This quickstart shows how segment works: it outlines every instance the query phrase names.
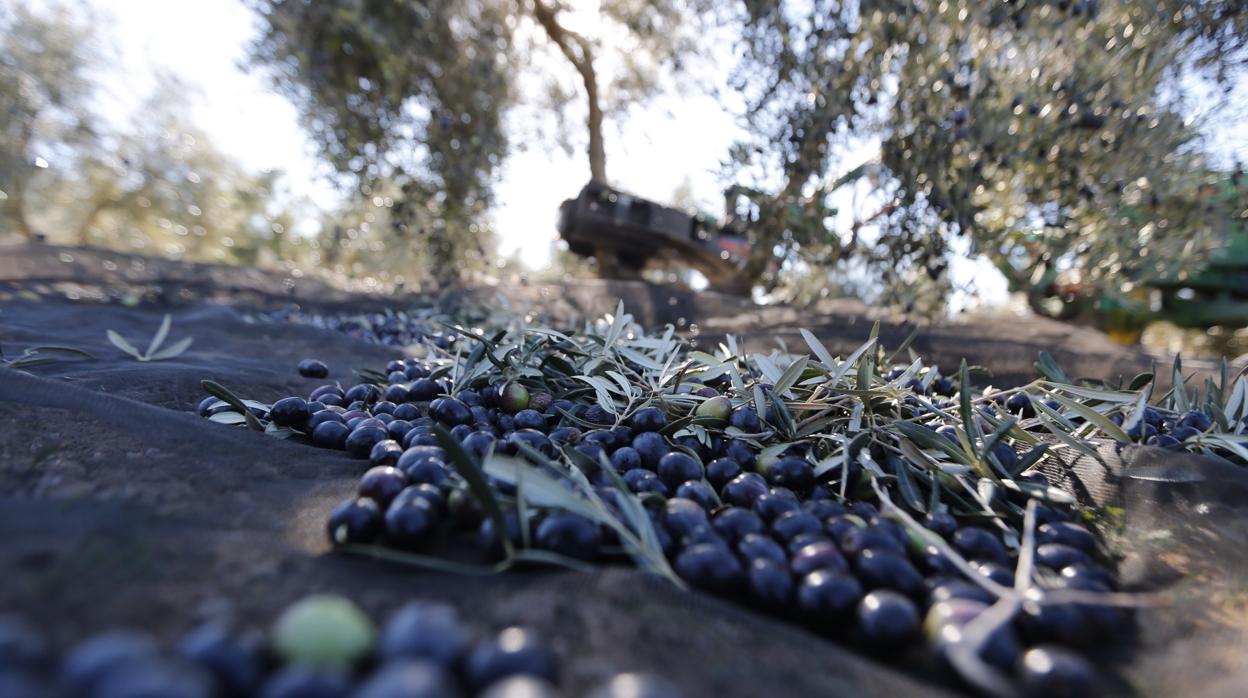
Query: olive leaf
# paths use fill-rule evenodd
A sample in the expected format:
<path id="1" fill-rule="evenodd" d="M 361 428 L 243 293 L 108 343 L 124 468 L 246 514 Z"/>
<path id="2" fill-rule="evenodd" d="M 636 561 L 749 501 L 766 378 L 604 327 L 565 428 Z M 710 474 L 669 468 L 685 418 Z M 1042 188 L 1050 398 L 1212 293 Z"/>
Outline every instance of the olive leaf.
<path id="1" fill-rule="evenodd" d="M 4 353 L 0 352 L 0 366 L 16 369 L 24 369 L 65 360 L 55 355 L 64 355 L 68 357 L 79 357 L 93 360 L 97 359 L 94 355 L 86 351 L 70 347 L 51 345 L 42 345 L 26 348 L 22 354 L 12 359 L 2 358 Z"/>
<path id="2" fill-rule="evenodd" d="M 184 353 L 193 344 L 193 337 L 188 337 L 162 349 L 171 329 L 172 323 L 171 315 L 166 314 L 160 326 L 150 342 L 146 351 L 142 353 L 132 344 L 116 331 L 110 329 L 106 331 L 107 338 L 114 346 L 141 362 L 148 362 L 172 359 Z"/>

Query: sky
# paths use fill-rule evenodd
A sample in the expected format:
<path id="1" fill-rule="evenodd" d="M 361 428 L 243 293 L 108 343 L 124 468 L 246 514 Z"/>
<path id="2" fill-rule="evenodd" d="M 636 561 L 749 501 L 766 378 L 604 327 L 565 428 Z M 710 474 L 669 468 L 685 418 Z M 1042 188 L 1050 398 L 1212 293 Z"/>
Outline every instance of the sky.
<path id="1" fill-rule="evenodd" d="M 271 90 L 263 75 L 245 69 L 245 47 L 256 32 L 253 14 L 238 0 L 83 0 L 104 16 L 103 30 L 115 63 L 100 76 L 104 114 L 121 123 L 133 118 L 136 107 L 154 85 L 158 69 L 180 76 L 195 93 L 194 121 L 221 149 L 251 170 L 281 169 L 286 173 L 284 183 L 291 195 L 308 198 L 321 208 L 333 208 L 339 197 L 322 176 L 328 171 L 299 125 L 296 110 L 286 99 Z M 670 201 L 674 192 L 685 183 L 704 212 L 722 214 L 722 184 L 716 172 L 738 132 L 730 111 L 708 94 L 680 91 L 649 103 L 605 129 L 609 180 L 621 188 L 658 201 Z M 579 149 L 571 153 L 545 143 L 520 138 L 500 173 L 493 221 L 504 257 L 515 254 L 531 269 L 548 265 L 557 235 L 555 223 L 559 202 L 576 194 L 588 178 L 587 156 Z M 954 310 L 966 305 L 1004 301 L 1007 295 L 1003 278 L 986 261 L 960 259 L 951 267 L 956 285 L 965 288 L 950 302 Z M 1211 134 L 1221 156 L 1232 154 L 1248 161 L 1248 129 L 1237 122 L 1222 125 Z M 842 210 L 836 225 L 848 226 L 866 191 L 847 186 L 831 202 Z M 872 155 L 868 145 L 846 157 L 846 171 Z M 1235 99 L 1248 104 L 1248 78 L 1242 78 Z M 582 13 L 571 22 L 586 21 L 591 13 Z M 567 70 L 567 65 L 551 64 L 550 70 Z"/>

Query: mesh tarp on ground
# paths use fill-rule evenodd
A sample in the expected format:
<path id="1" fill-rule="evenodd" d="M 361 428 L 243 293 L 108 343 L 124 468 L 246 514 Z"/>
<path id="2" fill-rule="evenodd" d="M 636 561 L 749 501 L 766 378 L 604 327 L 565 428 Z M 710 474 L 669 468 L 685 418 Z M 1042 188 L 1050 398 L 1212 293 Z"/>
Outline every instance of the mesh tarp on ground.
<path id="1" fill-rule="evenodd" d="M 520 622 L 552 636 L 569 672 L 564 683 L 574 693 L 616 671 L 643 670 L 667 675 L 690 696 L 856 696 L 937 695 L 946 692 L 793 626 L 617 568 L 594 576 L 539 571 L 481 578 L 452 577 L 328 553 L 322 525 L 331 505 L 352 491 L 363 465 L 342 455 L 210 423 L 189 412 L 202 396 L 198 381 L 208 377 L 262 401 L 307 391 L 317 382 L 297 377 L 292 366 L 307 355 L 325 359 L 344 382 L 351 367 L 376 367 L 392 356 L 393 351 L 305 327 L 246 324 L 233 309 L 201 306 L 176 312 L 172 338 L 195 336 L 193 350 L 173 361 L 140 365 L 103 342 L 106 328 L 134 338 L 151 336 L 161 312 L 59 303 L 12 302 L 0 307 L 0 341 L 6 349 L 37 344 L 63 344 L 93 351 L 99 358 L 40 367 L 36 377 L 0 369 L 0 565 L 9 572 L 0 588 L 0 612 L 20 612 L 39 622 L 62 645 L 112 624 L 143 627 L 170 641 L 205 615 L 225 613 L 266 625 L 285 604 L 309 592 L 347 593 L 377 615 L 415 597 L 448 600 L 483 628 Z M 1106 445 L 1103 464 L 1087 457 L 1052 467 L 1050 474 L 1088 504 L 1097 506 L 1128 589 L 1159 591 L 1164 604 L 1138 613 L 1138 646 L 1102 649 L 1101 656 L 1120 663 L 1124 691 L 1148 695 L 1242 696 L 1248 681 L 1248 588 L 1245 583 L 1248 477 L 1232 464 L 1138 448 L 1117 453 Z"/>

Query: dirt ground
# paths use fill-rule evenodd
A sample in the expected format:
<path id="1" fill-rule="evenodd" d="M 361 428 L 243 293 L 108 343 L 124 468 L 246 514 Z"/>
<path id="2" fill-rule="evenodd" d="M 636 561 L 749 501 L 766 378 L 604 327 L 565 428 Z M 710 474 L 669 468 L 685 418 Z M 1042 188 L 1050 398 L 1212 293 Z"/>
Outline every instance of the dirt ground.
<path id="1" fill-rule="evenodd" d="M 572 696 L 617 671 L 650 671 L 669 677 L 689 696 L 919 696 L 945 693 L 804 630 L 619 568 L 596 574 L 528 572 L 478 578 L 450 577 L 373 560 L 331 555 L 322 529 L 328 509 L 352 492 L 364 465 L 343 455 L 210 423 L 190 413 L 203 396 L 199 383 L 207 377 L 263 402 L 308 391 L 322 381 L 300 378 L 293 368 L 300 358 L 317 357 L 331 365 L 331 379 L 350 379 L 350 368 L 379 367 L 397 351 L 306 326 L 246 323 L 238 309 L 217 303 L 230 299 L 265 308 L 291 301 L 359 306 L 384 301 L 250 272 L 194 268 L 178 278 L 151 271 L 124 279 L 108 274 L 134 268 L 134 258 L 96 251 L 21 248 L 0 251 L 0 343 L 8 357 L 31 345 L 56 344 L 91 351 L 97 360 L 71 360 L 31 369 L 32 377 L 0 369 L 0 570 L 0 613 L 16 612 L 38 623 L 62 646 L 106 626 L 140 627 L 170 642 L 202 618 L 224 614 L 264 627 L 288 603 L 308 593 L 330 591 L 349 595 L 377 617 L 413 598 L 447 600 L 482 629 L 524 623 L 551 637 L 565 669 L 563 684 Z M 870 313 L 827 313 L 804 322 L 791 309 L 757 309 L 735 299 L 637 285 L 585 282 L 561 287 L 557 294 L 522 286 L 501 290 L 517 308 L 556 302 L 574 310 L 611 309 L 619 296 L 647 323 L 697 324 L 700 342 L 732 331 L 760 350 L 781 337 L 799 347 L 798 326 L 814 330 L 834 354 L 850 351 L 868 335 Z M 1150 358 L 1115 346 L 1098 333 L 1056 326 L 983 320 L 924 330 L 914 347 L 952 370 L 960 356 L 994 368 L 999 384 L 1030 380 L 1036 351 L 1049 348 L 1072 375 L 1131 375 Z M 139 364 L 106 342 L 110 328 L 137 342 L 152 335 L 165 311 L 174 313 L 172 340 L 191 335 L 195 345 L 177 360 Z M 127 293 L 150 300 L 134 307 L 93 301 Z M 882 333 L 895 344 L 909 331 L 899 323 L 886 323 Z"/>

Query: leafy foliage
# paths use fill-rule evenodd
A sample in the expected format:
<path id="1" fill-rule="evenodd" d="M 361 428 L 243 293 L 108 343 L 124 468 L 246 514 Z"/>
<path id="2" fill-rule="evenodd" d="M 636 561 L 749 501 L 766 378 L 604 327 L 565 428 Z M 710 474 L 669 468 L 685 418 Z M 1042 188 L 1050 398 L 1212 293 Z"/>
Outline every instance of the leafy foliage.
<path id="1" fill-rule="evenodd" d="M 252 59 L 299 108 L 305 125 L 344 185 L 358 190 L 361 202 L 386 200 L 377 214 L 385 223 L 360 236 L 396 248 L 424 247 L 424 268 L 443 283 L 480 260 L 491 241 L 484 219 L 499 166 L 511 148 L 529 145 L 507 141 L 524 117 L 505 123 L 520 103 L 519 88 L 545 96 L 534 101 L 538 134 L 567 141 L 547 126 L 569 120 L 577 81 L 585 91 L 592 176 L 605 180 L 603 122 L 654 95 L 664 76 L 675 74 L 698 50 L 697 24 L 705 3 L 615 1 L 602 3 L 596 16 L 602 27 L 593 34 L 573 24 L 564 5 L 537 0 L 521 2 L 387 2 L 256 0 L 251 4 L 262 18 L 263 34 L 252 48 Z M 595 60 L 609 51 L 618 59 L 609 73 Z M 550 53 L 562 54 L 552 65 Z"/>
<path id="2" fill-rule="evenodd" d="M 285 242 L 293 223 L 292 211 L 276 202 L 278 172 L 253 174 L 220 152 L 204 132 L 193 126 L 194 89 L 168 75 L 160 75 L 131 126 L 115 127 L 97 115 L 95 75 L 108 61 L 96 16 L 78 14 L 56 4 L 39 12 L 19 6 L 0 18 L 0 98 L 9 117 L 0 133 L 0 214 L 8 226 L 29 239 L 39 232 L 55 243 L 100 245 L 201 261 L 256 264 L 294 258 L 302 251 Z"/>
<path id="3" fill-rule="evenodd" d="M 456 263 L 482 247 L 484 230 L 474 226 L 489 203 L 493 175 L 507 148 L 501 118 L 511 97 L 507 67 L 511 60 L 505 13 L 493 4 L 382 2 L 286 2 L 265 0 L 252 4 L 264 19 L 264 32 L 253 48 L 253 60 L 267 69 L 277 86 L 300 107 L 304 122 L 328 162 L 368 200 L 382 193 L 383 182 L 390 181 L 399 191 L 390 212 L 394 231 L 424 240 L 432 257 L 427 268 L 442 279 L 453 277 Z"/>
<path id="4" fill-rule="evenodd" d="M 1123 294 L 1158 276 L 1184 273 L 1207 256 L 1245 205 L 1243 198 L 1215 207 L 1203 188 L 1219 179 L 1193 146 L 1198 133 L 1183 88 L 1205 77 L 1222 81 L 1243 65 L 1247 16 L 1241 3 L 1022 2 L 1004 3 L 879 1 L 790 3 L 778 0 L 744 3 L 742 64 L 736 82 L 747 98 L 752 138 L 733 150 L 738 174 L 752 185 L 737 210 L 751 219 L 756 255 L 746 272 L 761 277 L 771 254 L 802 260 L 816 270 L 865 264 L 890 290 L 907 290 L 905 301 L 930 291 L 925 277 L 947 285 L 947 258 L 964 253 L 985 254 L 1018 290 L 1031 291 L 1034 306 L 1074 283 Z M 836 188 L 867 181 L 874 194 L 847 234 L 837 235 L 828 228 L 828 197 Z M 878 139 L 880 158 L 861 166 L 845 158 Z"/>

